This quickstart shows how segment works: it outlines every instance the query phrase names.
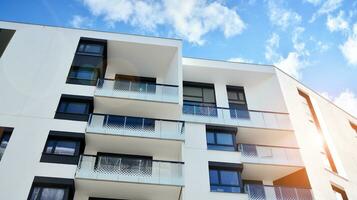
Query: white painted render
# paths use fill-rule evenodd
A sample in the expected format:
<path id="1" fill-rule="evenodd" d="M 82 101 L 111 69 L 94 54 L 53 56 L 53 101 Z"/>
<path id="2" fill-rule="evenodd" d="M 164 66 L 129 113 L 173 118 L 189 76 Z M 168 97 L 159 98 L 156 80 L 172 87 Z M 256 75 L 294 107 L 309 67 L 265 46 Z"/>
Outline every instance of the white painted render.
<path id="1" fill-rule="evenodd" d="M 0 162 L 0 199 L 18 200 L 27 199 L 33 180 L 35 176 L 56 177 L 75 179 L 76 191 L 74 200 L 87 200 L 90 195 L 100 195 L 107 198 L 124 198 L 136 200 L 157 200 L 164 197 L 177 199 L 182 188 L 180 200 L 248 200 L 248 194 L 210 192 L 208 161 L 243 164 L 243 179 L 258 179 L 269 185 L 275 180 L 303 168 L 306 168 L 315 199 L 320 200 L 335 200 L 331 184 L 341 187 L 346 191 L 350 199 L 357 199 L 357 154 L 355 150 L 357 145 L 356 133 L 351 127 L 350 122 L 357 124 L 357 119 L 349 115 L 313 91 L 273 66 L 189 58 L 182 58 L 182 42 L 178 40 L 85 30 L 6 22 L 0 21 L 0 28 L 17 30 L 0 59 L 0 127 L 14 127 L 10 141 Z M 92 181 L 75 177 L 77 165 L 56 164 L 39 162 L 50 130 L 86 133 L 86 154 L 94 154 L 101 151 L 116 153 L 138 154 L 150 156 L 158 160 L 183 161 L 183 186 L 172 186 L 141 183 L 109 182 L 98 180 Z M 80 37 L 103 39 L 108 41 L 108 63 L 105 78 L 114 78 L 116 73 L 139 76 L 155 77 L 158 83 L 174 85 L 178 86 L 177 98 L 170 102 L 159 100 L 153 101 L 140 97 L 118 96 L 110 98 L 96 95 L 96 86 L 89 86 L 66 84 L 66 80 Z M 94 112 L 112 114 L 181 120 L 186 120 L 183 139 L 169 139 L 87 133 L 87 122 L 54 119 L 55 114 L 61 94 L 81 95 L 94 97 Z M 286 113 L 290 129 L 271 128 L 228 123 L 211 121 L 204 122 L 186 117 L 182 113 L 182 95 L 183 81 L 210 83 L 214 84 L 217 107 L 228 108 L 226 85 L 243 86 L 249 110 Z M 274 164 L 268 161 L 247 163 L 242 158 L 241 152 L 235 152 L 207 150 L 205 124 L 234 127 L 238 128 L 237 141 L 241 143 L 280 147 L 295 147 L 301 156 L 299 164 L 287 165 Z M 316 138 L 312 133 L 298 93 L 298 88 L 310 96 L 317 114 L 321 127 L 338 170 L 338 175 L 325 168 Z M 274 123 L 266 117 L 264 123 Z"/>

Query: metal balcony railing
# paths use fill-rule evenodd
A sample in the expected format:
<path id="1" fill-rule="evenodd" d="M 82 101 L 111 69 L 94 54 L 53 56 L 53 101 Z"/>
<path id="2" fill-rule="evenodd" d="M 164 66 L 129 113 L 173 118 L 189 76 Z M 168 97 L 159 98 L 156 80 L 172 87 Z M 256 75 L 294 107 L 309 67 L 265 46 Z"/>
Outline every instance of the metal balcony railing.
<path id="1" fill-rule="evenodd" d="M 206 123 L 215 123 L 231 125 L 237 126 L 241 126 L 263 128 L 268 128 L 288 130 L 292 130 L 290 119 L 288 113 L 284 113 L 264 111 L 248 110 L 241 110 L 229 108 L 213 107 L 208 106 L 192 105 L 184 104 L 183 109 L 184 119 L 188 121 L 192 121 Z"/>
<path id="2" fill-rule="evenodd" d="M 249 185 L 245 185 L 245 190 L 248 194 L 249 200 L 313 200 L 314 198 L 311 189 L 297 188 L 290 187 L 270 186 L 263 185 L 247 184 Z"/>
<path id="3" fill-rule="evenodd" d="M 180 121 L 176 121 L 156 119 L 134 117 L 122 116 L 111 115 L 95 114 L 91 114 L 87 127 L 87 132 L 105 134 L 127 136 L 143 137 L 165 139 L 180 140 L 184 140 L 184 122 Z"/>
<path id="4" fill-rule="evenodd" d="M 162 161 L 138 159 L 130 159 L 123 157 L 106 157 L 86 155 L 82 155 L 76 171 L 76 178 L 107 181 L 130 182 L 136 183 L 157 184 L 180 186 L 184 185 L 183 176 L 183 163 L 179 162 Z"/>
<path id="5" fill-rule="evenodd" d="M 174 85 L 149 83 L 132 81 L 123 80 L 99 79 L 97 83 L 97 88 L 95 92 L 95 96 L 102 96 L 122 98 L 137 99 L 141 100 L 156 101 L 174 103 L 178 103 L 179 99 L 178 94 L 178 86 Z"/>
<path id="6" fill-rule="evenodd" d="M 283 165 L 300 166 L 304 166 L 299 151 L 299 149 L 295 148 L 274 147 L 268 146 L 264 146 L 248 144 L 239 144 L 239 149 L 241 152 L 241 156 L 242 162 L 251 163 L 272 164 Z"/>

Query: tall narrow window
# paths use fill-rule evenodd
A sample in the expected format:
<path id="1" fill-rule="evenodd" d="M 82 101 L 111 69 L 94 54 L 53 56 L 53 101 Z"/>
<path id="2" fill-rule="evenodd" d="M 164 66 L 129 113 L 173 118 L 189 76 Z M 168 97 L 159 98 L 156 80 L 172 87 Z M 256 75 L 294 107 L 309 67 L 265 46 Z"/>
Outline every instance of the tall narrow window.
<path id="1" fill-rule="evenodd" d="M 6 48 L 8 45 L 15 32 L 15 30 L 4 29 L 0 29 L 0 58 L 1 58 L 6 49 Z"/>
<path id="2" fill-rule="evenodd" d="M 337 173 L 337 169 L 331 153 L 327 145 L 326 140 L 323 135 L 320 124 L 310 98 L 307 94 L 299 90 L 298 90 L 303 106 L 305 110 L 306 116 L 309 122 L 315 130 L 316 134 L 318 134 L 322 141 L 322 148 L 321 153 L 323 157 L 327 167 L 333 171 L 333 172 Z"/>
<path id="3" fill-rule="evenodd" d="M 79 43 L 76 52 L 70 71 L 67 78 L 67 83 L 75 84 L 88 85 L 95 85 L 99 77 L 100 78 L 104 78 L 104 74 L 106 69 L 106 41 L 86 38 L 82 38 Z"/>
<path id="4" fill-rule="evenodd" d="M 215 99 L 214 85 L 212 84 L 198 83 L 188 82 L 184 82 L 183 89 L 183 98 L 184 104 L 183 111 L 185 114 L 206 115 L 213 116 L 217 116 L 216 102 Z"/>
<path id="5" fill-rule="evenodd" d="M 55 117 L 57 119 L 64 119 L 82 121 L 88 121 L 89 115 L 89 114 L 93 112 L 93 101 L 92 97 L 79 96 L 67 95 L 62 95 L 58 106 L 57 109 Z"/>
<path id="6" fill-rule="evenodd" d="M 233 118 L 249 118 L 249 114 L 247 104 L 243 87 L 231 86 L 227 86 L 227 93 L 229 105 L 231 116 Z"/>
<path id="7" fill-rule="evenodd" d="M 13 130 L 13 128 L 10 128 L 0 127 L 0 161 L 2 157 L 8 144 L 10 140 L 11 135 Z"/>
<path id="8" fill-rule="evenodd" d="M 331 185 L 332 188 L 335 194 L 336 198 L 336 200 L 348 200 L 348 198 L 346 192 L 342 189 L 338 187 L 334 186 L 336 185 Z"/>

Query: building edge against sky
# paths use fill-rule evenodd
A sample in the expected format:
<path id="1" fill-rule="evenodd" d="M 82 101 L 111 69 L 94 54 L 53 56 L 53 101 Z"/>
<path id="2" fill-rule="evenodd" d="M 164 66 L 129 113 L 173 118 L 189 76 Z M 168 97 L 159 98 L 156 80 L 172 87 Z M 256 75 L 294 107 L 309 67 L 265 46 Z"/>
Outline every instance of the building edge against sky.
<path id="1" fill-rule="evenodd" d="M 328 200 L 339 199 L 357 199 L 357 153 L 353 150 L 356 146 L 357 119 L 337 107 L 299 82 L 273 66 L 189 58 L 182 57 L 180 40 L 65 28 L 7 22 L 0 22 L 0 90 L 3 95 L 0 99 L 1 152 L 0 171 L 0 197 L 6 199 L 41 199 L 48 195 L 55 199 L 97 199 L 101 198 L 120 199 L 181 199 L 185 200 L 198 199 L 278 199 L 282 197 L 293 199 L 314 199 Z"/>

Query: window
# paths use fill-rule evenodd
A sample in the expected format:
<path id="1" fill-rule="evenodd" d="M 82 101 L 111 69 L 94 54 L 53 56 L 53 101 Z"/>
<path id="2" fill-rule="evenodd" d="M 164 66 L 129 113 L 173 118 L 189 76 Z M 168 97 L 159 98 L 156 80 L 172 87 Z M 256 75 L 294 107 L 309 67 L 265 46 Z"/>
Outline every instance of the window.
<path id="1" fill-rule="evenodd" d="M 117 116 L 111 115 L 107 115 L 105 121 L 104 119 L 104 123 L 107 123 L 107 126 L 112 127 L 125 128 L 123 127 L 130 129 L 141 129 L 153 131 L 155 130 L 155 121 L 154 119 L 135 117 Z"/>
<path id="2" fill-rule="evenodd" d="M 106 67 L 106 41 L 86 38 L 87 39 L 81 39 L 77 48 L 75 56 L 73 60 L 71 68 L 67 78 L 67 83 L 73 84 L 90 85 L 96 85 L 98 78 L 103 78 L 105 73 Z"/>
<path id="3" fill-rule="evenodd" d="M 15 30 L 4 29 L 0 29 L 0 59 L 4 52 L 5 52 L 6 48 L 7 47 L 15 32 Z"/>
<path id="4" fill-rule="evenodd" d="M 193 114 L 202 115 L 217 116 L 217 112 L 215 98 L 214 85 L 212 84 L 198 83 L 188 82 L 184 82 L 183 91 L 183 97 L 184 103 L 183 112 L 186 114 Z"/>
<path id="5" fill-rule="evenodd" d="M 207 147 L 210 150 L 219 150 L 232 151 L 236 151 L 237 147 L 236 142 L 236 137 L 235 132 L 236 134 L 236 129 L 215 127 L 206 127 L 206 131 Z"/>
<path id="6" fill-rule="evenodd" d="M 44 177 L 35 177 L 34 181 L 29 194 L 28 199 L 29 200 L 71 200 L 73 199 L 74 189 L 74 181 L 71 179 L 54 178 Z"/>
<path id="7" fill-rule="evenodd" d="M 0 161 L 8 144 L 10 140 L 11 135 L 13 130 L 13 128 L 10 128 L 0 127 Z"/>
<path id="8" fill-rule="evenodd" d="M 127 174 L 151 175 L 152 171 L 152 157 L 142 156 L 131 155 L 117 154 L 102 153 L 98 153 L 97 162 L 96 168 L 99 170 L 103 170 L 103 171 L 120 173 Z"/>
<path id="9" fill-rule="evenodd" d="M 64 119 L 73 120 L 84 121 L 88 121 L 89 115 L 89 114 L 93 112 L 93 98 L 91 97 L 78 96 L 66 95 L 62 95 L 62 96 L 59 103 L 55 117 L 57 119 Z"/>
<path id="10" fill-rule="evenodd" d="M 334 185 L 331 185 L 332 188 L 335 194 L 336 200 L 348 200 L 348 198 L 346 192 L 342 189 Z"/>
<path id="11" fill-rule="evenodd" d="M 239 193 L 243 192 L 241 176 L 241 171 L 242 167 L 240 165 L 225 163 L 214 163 L 213 165 L 211 161 L 210 164 L 209 169 L 210 187 L 212 192 L 222 192 Z"/>
<path id="12" fill-rule="evenodd" d="M 41 162 L 59 163 L 66 164 L 77 164 L 79 159 L 80 154 L 83 153 L 85 144 L 85 137 L 83 133 L 60 132 L 58 131 L 50 131 L 49 135 L 44 148 L 42 157 L 41 158 Z"/>
<path id="13" fill-rule="evenodd" d="M 231 86 L 227 86 L 227 92 L 229 105 L 231 117 L 234 118 L 249 118 L 249 113 L 247 105 L 245 96 L 244 89 L 243 87 Z"/>

